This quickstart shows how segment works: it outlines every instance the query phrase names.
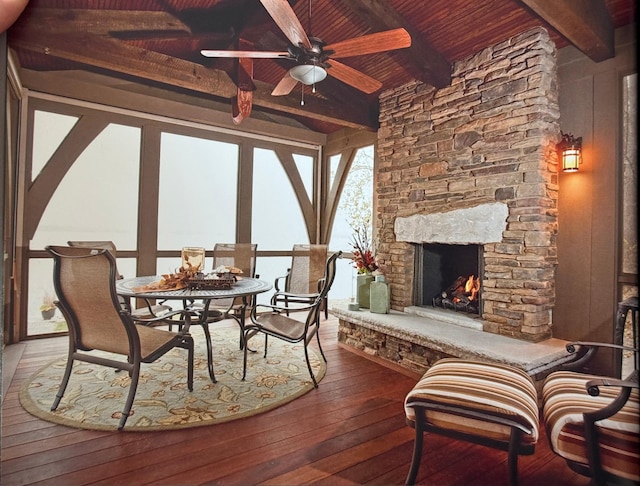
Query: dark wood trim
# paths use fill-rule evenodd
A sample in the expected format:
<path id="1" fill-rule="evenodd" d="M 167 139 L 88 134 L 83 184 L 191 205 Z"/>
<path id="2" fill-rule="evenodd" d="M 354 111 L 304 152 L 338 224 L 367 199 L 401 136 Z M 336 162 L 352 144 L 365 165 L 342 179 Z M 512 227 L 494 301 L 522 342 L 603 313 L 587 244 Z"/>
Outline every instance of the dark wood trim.
<path id="1" fill-rule="evenodd" d="M 158 215 L 159 201 L 160 161 L 162 131 L 159 127 L 151 126 L 143 126 L 141 136 L 140 174 L 138 202 L 138 237 L 137 248 L 138 252 L 137 267 L 137 275 L 152 275 L 156 273 L 157 258 L 156 253 L 158 246 L 158 217 L 151 218 L 147 215 Z"/>
<path id="2" fill-rule="evenodd" d="M 400 50 L 392 55 L 402 59 L 407 71 L 425 83 L 438 88 L 443 88 L 451 83 L 452 66 L 434 46 L 429 42 L 385 0 L 339 0 L 366 22 L 366 24 L 375 28 L 380 31 L 398 28 L 404 28 L 409 34 L 411 38 L 411 46 L 405 49 Z"/>
<path id="3" fill-rule="evenodd" d="M 590 0 L 586 2 L 577 2 L 573 0 L 522 0 L 522 2 L 530 8 L 538 15 L 556 29 L 581 51 L 594 61 L 599 62 L 614 57 L 615 53 L 614 44 L 614 30 L 612 18 L 604 0 Z"/>

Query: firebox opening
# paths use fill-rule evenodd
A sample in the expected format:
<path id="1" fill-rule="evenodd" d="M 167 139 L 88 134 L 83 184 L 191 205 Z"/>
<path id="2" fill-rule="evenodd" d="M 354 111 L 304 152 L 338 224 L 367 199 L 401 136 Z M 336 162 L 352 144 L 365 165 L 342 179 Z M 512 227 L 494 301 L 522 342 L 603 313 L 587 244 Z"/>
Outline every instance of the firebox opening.
<path id="1" fill-rule="evenodd" d="M 480 284 L 482 280 L 481 255 L 483 249 L 481 245 L 474 244 L 464 245 L 426 243 L 416 247 L 415 300 L 414 304 L 420 306 L 435 306 L 456 311 L 472 314 L 481 314 L 481 291 Z"/>

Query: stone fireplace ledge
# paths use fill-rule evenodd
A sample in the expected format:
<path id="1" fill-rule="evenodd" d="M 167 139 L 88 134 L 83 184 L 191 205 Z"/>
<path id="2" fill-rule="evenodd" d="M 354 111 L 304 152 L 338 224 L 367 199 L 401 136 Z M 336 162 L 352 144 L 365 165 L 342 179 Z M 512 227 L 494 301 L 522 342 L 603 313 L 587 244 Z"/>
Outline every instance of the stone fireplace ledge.
<path id="1" fill-rule="evenodd" d="M 416 243 L 474 244 L 496 243 L 502 241 L 503 233 L 507 229 L 508 207 L 505 203 L 495 202 L 480 205 L 473 207 L 430 214 L 417 214 L 407 217 L 396 217 L 394 228 L 397 241 Z"/>
<path id="2" fill-rule="evenodd" d="M 330 305 L 330 312 L 340 320 L 353 324 L 363 329 L 368 329 L 423 348 L 434 351 L 439 355 L 443 355 L 511 365 L 524 370 L 537 381 L 568 359 L 568 354 L 565 348 L 567 341 L 553 338 L 537 343 L 532 343 L 446 322 L 429 317 L 418 316 L 392 310 L 389 314 L 375 314 L 366 310 L 348 311 L 348 301 L 332 301 Z M 364 349 L 367 354 L 376 354 L 376 350 Z"/>

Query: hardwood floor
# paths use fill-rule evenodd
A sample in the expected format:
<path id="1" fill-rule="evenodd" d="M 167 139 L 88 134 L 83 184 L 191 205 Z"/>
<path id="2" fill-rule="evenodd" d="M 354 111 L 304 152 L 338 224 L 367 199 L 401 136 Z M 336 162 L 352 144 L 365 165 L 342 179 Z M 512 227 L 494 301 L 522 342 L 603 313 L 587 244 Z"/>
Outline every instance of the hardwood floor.
<path id="1" fill-rule="evenodd" d="M 373 484 L 402 485 L 409 467 L 413 444 L 413 431 L 404 422 L 403 399 L 415 383 L 417 377 L 381 365 L 343 348 L 337 342 L 337 319 L 331 318 L 323 323 L 321 337 L 328 360 L 327 374 L 317 389 L 290 403 L 261 415 L 207 427 L 166 432 L 118 433 L 80 430 L 53 424 L 35 418 L 21 408 L 18 397 L 19 387 L 29 376 L 55 357 L 66 354 L 66 337 L 26 342 L 2 405 L 2 438 L 0 483 L 4 486 L 34 484 L 69 485 L 123 485 L 226 484 L 241 485 L 262 484 L 281 485 L 311 483 L 333 485 Z M 477 486 L 506 484 L 506 453 L 433 435 L 426 438 L 423 459 L 418 479 L 420 484 Z M 520 457 L 520 486 L 587 485 L 589 481 L 573 472 L 551 452 L 543 435 L 533 456 Z"/>

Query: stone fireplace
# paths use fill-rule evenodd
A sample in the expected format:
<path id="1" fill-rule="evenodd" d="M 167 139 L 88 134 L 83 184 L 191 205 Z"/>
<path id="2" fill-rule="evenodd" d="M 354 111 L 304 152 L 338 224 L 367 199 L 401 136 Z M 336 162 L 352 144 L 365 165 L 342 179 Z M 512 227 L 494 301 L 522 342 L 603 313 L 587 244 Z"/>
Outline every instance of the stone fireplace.
<path id="1" fill-rule="evenodd" d="M 471 58 L 455 63 L 451 86 L 438 90 L 418 82 L 382 94 L 376 180 L 377 195 L 376 204 L 377 257 L 390 285 L 392 309 L 402 311 L 416 302 L 415 249 L 424 243 L 481 245 L 482 306 L 479 318 L 483 331 L 537 343 L 552 336 L 551 313 L 555 300 L 556 237 L 557 229 L 557 162 L 555 147 L 559 135 L 556 77 L 555 46 L 544 29 L 538 28 L 483 50 Z"/>
<path id="2" fill-rule="evenodd" d="M 566 358 L 565 342 L 552 337 L 552 311 L 555 301 L 557 210 L 557 159 L 555 148 L 559 135 L 555 48 L 545 29 L 538 28 L 511 38 L 454 64 L 451 86 L 437 90 L 418 81 L 381 94 L 375 182 L 376 258 L 390 286 L 392 312 L 383 314 L 349 310 L 346 303 L 333 302 L 332 313 L 339 318 L 338 342 L 364 355 L 422 373 L 439 359 L 452 356 L 513 365 L 527 372 L 540 385 L 547 374 Z M 415 305 L 421 271 L 416 272 L 416 250 L 429 245 L 472 245 L 478 249 L 478 267 L 481 271 L 481 304 L 478 315 L 468 317 L 446 309 Z"/>

